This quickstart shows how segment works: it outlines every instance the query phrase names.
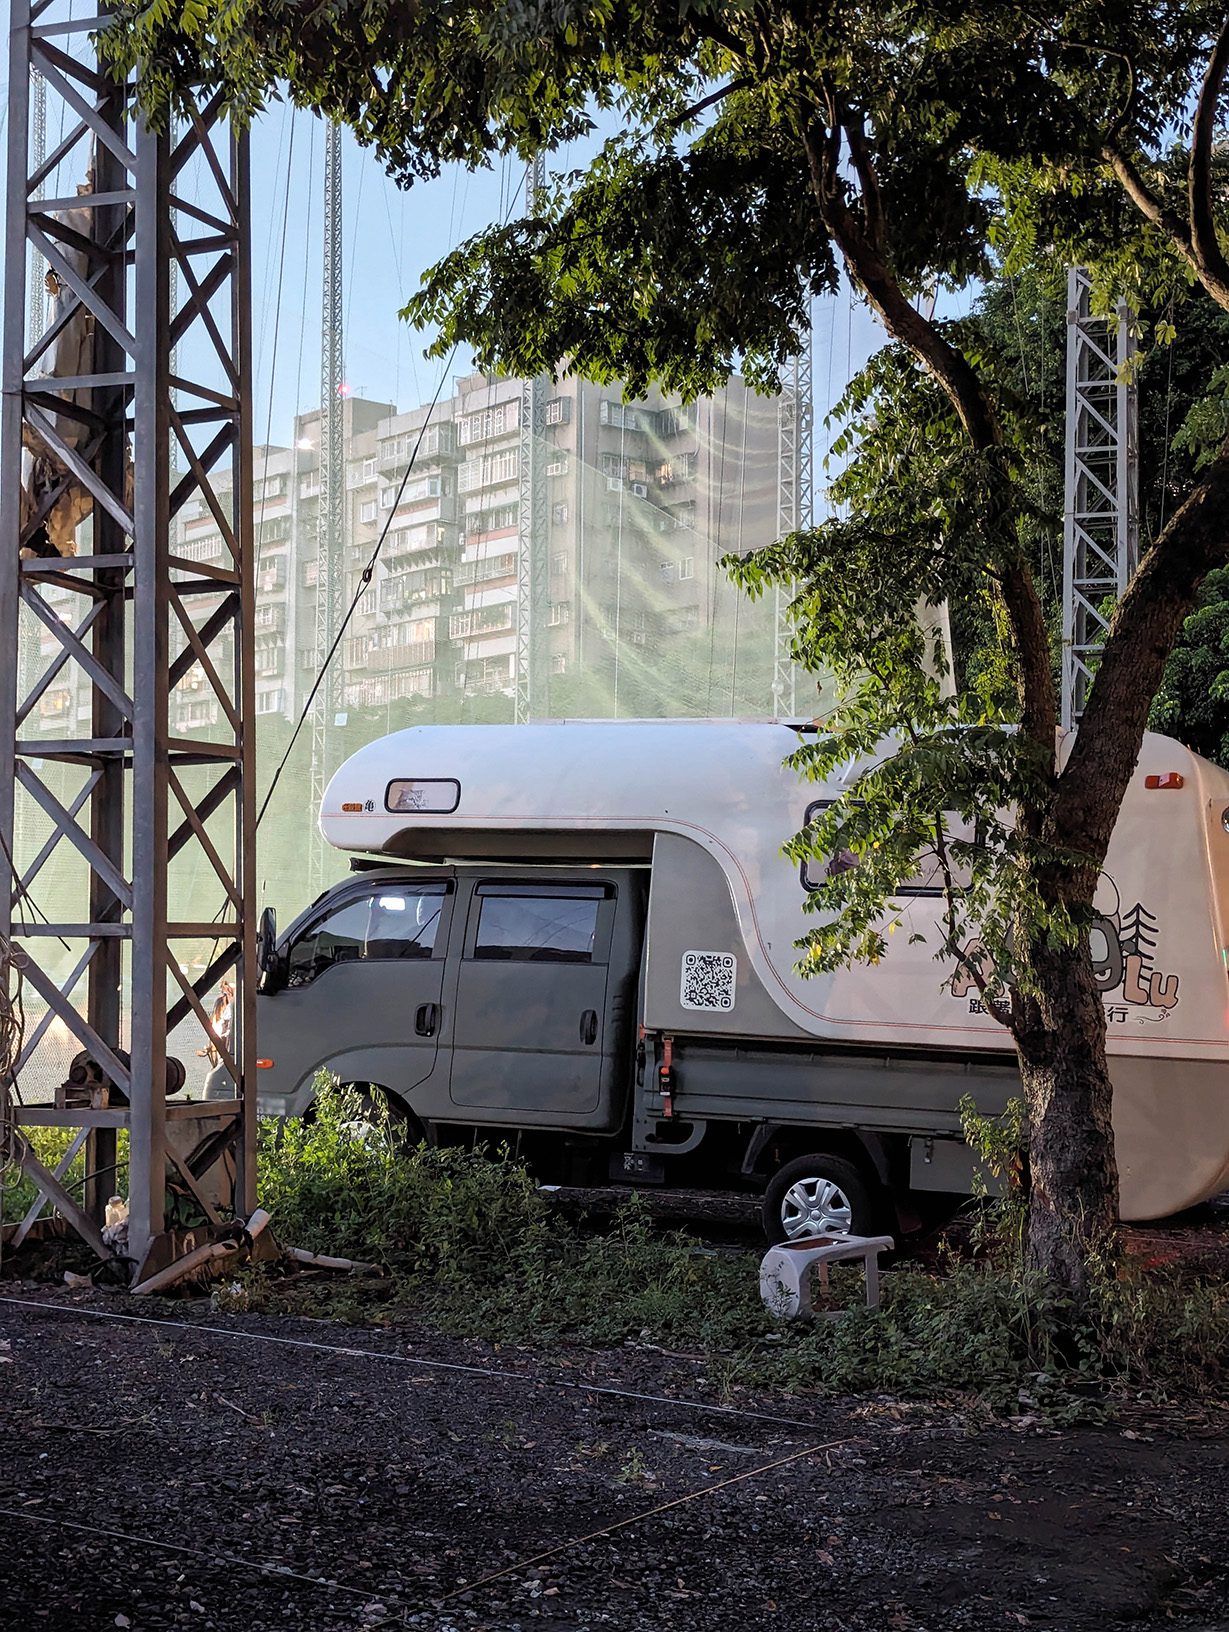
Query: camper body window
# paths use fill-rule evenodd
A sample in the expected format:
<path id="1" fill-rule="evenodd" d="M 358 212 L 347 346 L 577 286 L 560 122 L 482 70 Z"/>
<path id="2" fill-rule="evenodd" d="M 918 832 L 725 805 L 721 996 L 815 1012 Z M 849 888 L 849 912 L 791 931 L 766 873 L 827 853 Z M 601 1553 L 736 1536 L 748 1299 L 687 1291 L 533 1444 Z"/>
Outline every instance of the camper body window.
<path id="1" fill-rule="evenodd" d="M 896 897 L 936 897 L 942 895 L 944 886 L 943 872 L 937 854 L 931 851 L 918 858 L 917 871 L 900 885 L 895 893 Z M 812 893 L 824 889 L 831 878 L 858 865 L 858 859 L 848 850 L 829 857 L 808 859 L 801 864 L 800 877 L 803 888 Z M 952 811 L 945 814 L 945 825 L 948 836 L 965 843 L 975 835 L 971 825 L 963 821 Z M 956 889 L 968 889 L 970 882 L 968 869 L 952 861 L 953 883 Z M 804 822 L 807 826 L 830 807 L 834 801 L 816 801 L 807 807 Z"/>
<path id="2" fill-rule="evenodd" d="M 609 891 L 603 886 L 552 886 L 538 889 L 532 886 L 483 884 L 478 887 L 479 913 L 473 955 L 475 959 L 592 963 L 600 908 Z"/>
<path id="3" fill-rule="evenodd" d="M 343 904 L 312 926 L 294 945 L 290 953 L 289 985 L 304 986 L 335 964 L 357 960 L 429 959 L 433 953 L 448 883 L 391 885 Z"/>

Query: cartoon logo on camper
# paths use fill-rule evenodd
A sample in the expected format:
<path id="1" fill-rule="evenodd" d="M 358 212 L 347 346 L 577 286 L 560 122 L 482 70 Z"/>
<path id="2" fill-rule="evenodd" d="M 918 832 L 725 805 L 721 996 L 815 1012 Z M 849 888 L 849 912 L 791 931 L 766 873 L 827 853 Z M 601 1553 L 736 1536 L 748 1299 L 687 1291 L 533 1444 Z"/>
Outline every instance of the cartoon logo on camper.
<path id="1" fill-rule="evenodd" d="M 1180 976 L 1155 968 L 1158 920 L 1138 901 L 1124 914 L 1117 913 L 1096 915 L 1089 930 L 1095 982 L 1102 995 L 1121 994 L 1107 1005 L 1107 1020 L 1111 1025 L 1163 1022 L 1179 1002 Z M 986 956 L 980 939 L 974 938 L 962 950 L 961 966 L 952 977 L 949 990 L 956 999 L 968 999 L 970 1013 L 986 1012 L 970 968 Z"/>

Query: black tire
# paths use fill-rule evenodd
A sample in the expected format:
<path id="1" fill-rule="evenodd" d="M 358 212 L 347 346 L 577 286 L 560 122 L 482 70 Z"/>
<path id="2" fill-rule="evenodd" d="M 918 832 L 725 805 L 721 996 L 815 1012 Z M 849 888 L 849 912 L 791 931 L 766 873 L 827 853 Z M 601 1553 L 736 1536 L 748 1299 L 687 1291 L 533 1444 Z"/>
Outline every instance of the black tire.
<path id="1" fill-rule="evenodd" d="M 425 1135 L 421 1124 L 404 1103 L 394 1094 L 379 1085 L 354 1083 L 346 1085 L 348 1090 L 358 1096 L 362 1108 L 359 1117 L 370 1117 L 373 1126 L 386 1126 L 394 1149 L 401 1154 L 407 1154 L 415 1149 L 423 1142 Z M 363 1137 L 361 1126 L 355 1126 L 355 1137 Z"/>
<path id="2" fill-rule="evenodd" d="M 818 1152 L 791 1160 L 775 1173 L 765 1189 L 762 1211 L 763 1229 L 771 1245 L 819 1234 L 875 1235 L 876 1209 L 872 1188 L 861 1171 L 848 1159 Z M 809 1180 L 832 1188 L 828 1194 L 821 1187 L 814 1195 L 816 1209 L 823 1216 L 809 1224 L 799 1216 L 798 1196 L 789 1193 Z M 841 1227 L 841 1213 L 847 1214 L 848 1222 Z"/>

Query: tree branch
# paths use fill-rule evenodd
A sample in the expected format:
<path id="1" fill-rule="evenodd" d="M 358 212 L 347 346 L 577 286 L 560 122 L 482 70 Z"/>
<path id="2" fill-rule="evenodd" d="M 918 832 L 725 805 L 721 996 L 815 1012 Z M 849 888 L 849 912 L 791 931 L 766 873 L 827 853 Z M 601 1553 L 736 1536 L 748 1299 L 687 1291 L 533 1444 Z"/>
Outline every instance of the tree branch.
<path id="1" fill-rule="evenodd" d="M 824 227 L 841 253 L 851 277 L 860 285 L 890 336 L 908 349 L 937 381 L 953 407 L 976 453 L 1001 448 L 1004 436 L 994 406 L 969 358 L 909 301 L 892 272 L 884 249 L 874 245 L 847 206 L 845 181 L 839 174 L 840 144 L 838 128 L 818 130 L 812 122 L 801 134 Z M 1027 737 L 1052 753 L 1058 717 L 1045 618 L 1027 562 L 1007 559 L 1003 567 L 1000 589 L 1016 643 L 1020 666 L 1021 726 Z M 879 194 L 868 144 L 854 159 L 856 171 L 869 173 Z"/>
<path id="2" fill-rule="evenodd" d="M 735 79 L 689 107 L 681 113 L 672 117 L 667 123 L 668 128 L 680 128 L 701 113 L 738 91 L 749 88 L 755 83 L 750 75 Z"/>
<path id="3" fill-rule="evenodd" d="M 862 194 L 863 213 L 868 239 L 881 256 L 886 248 L 886 225 L 881 191 L 861 116 L 846 115 L 842 116 L 842 125 Z"/>
<path id="4" fill-rule="evenodd" d="M 1229 21 L 1227 17 L 1214 47 L 1200 91 L 1192 132 L 1188 169 L 1188 203 L 1193 263 L 1203 285 L 1222 307 L 1229 309 L 1229 264 L 1219 242 L 1212 206 L 1212 158 L 1218 106 L 1229 64 Z"/>
<path id="5" fill-rule="evenodd" d="M 1115 143 L 1109 142 L 1103 148 L 1103 157 L 1110 166 L 1128 196 L 1146 219 L 1163 230 L 1171 239 L 1175 247 L 1187 262 L 1194 266 L 1193 252 L 1187 225 L 1177 213 L 1163 203 L 1158 194 L 1148 187 L 1133 161 Z"/>

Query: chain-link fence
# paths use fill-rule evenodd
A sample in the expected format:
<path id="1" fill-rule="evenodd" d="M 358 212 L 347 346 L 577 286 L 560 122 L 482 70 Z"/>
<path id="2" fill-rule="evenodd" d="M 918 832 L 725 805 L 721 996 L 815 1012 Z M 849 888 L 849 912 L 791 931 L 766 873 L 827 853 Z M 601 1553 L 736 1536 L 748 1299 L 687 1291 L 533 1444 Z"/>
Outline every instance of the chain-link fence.
<path id="1" fill-rule="evenodd" d="M 47 1006 L 27 990 L 24 1001 L 26 1038 L 32 1038 L 46 1019 L 46 1025 L 36 1045 L 18 1075 L 17 1091 L 22 1103 L 29 1105 L 46 1105 L 54 1102 L 57 1088 L 65 1081 L 73 1058 L 82 1050 L 82 1045 L 62 1019 L 54 1015 L 47 1021 Z M 180 1023 L 168 1039 L 168 1054 L 181 1060 L 186 1072 L 186 1083 L 180 1097 L 200 1098 L 206 1077 L 212 1066 L 204 1054 L 206 1035 L 194 1013 Z M 121 1046 L 128 1047 L 129 1020 L 126 1016 Z"/>

